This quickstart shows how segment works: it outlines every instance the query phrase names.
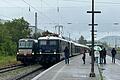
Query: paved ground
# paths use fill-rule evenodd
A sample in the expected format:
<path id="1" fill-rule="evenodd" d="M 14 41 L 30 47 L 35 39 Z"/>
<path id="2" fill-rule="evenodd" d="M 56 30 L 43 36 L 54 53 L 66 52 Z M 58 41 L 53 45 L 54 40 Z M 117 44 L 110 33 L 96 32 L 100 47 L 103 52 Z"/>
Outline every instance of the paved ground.
<path id="1" fill-rule="evenodd" d="M 89 77 L 89 75 L 91 71 L 91 66 L 90 61 L 91 63 L 91 58 L 88 54 L 86 60 L 86 64 L 83 64 L 82 60 L 81 56 L 82 58 L 82 55 L 78 55 L 80 56 L 77 56 L 73 58 L 70 59 L 70 64 L 68 65 L 64 64 L 64 61 L 61 62 L 53 66 L 41 74 L 40 74 L 33 79 L 31 80 L 100 80 L 101 78 L 99 72 L 99 70 L 103 73 L 102 74 L 104 80 L 120 80 L 120 60 L 117 60 L 116 58 L 116 62 L 115 64 L 111 62 L 111 57 L 109 56 L 108 55 L 106 59 L 107 63 L 108 64 L 99 64 L 100 70 L 99 68 L 98 70 L 98 67 L 96 63 L 95 64 L 94 70 L 95 70 L 96 77 L 93 78 Z"/>
<path id="2" fill-rule="evenodd" d="M 116 63 L 114 63 L 116 64 L 112 63 L 111 58 L 110 56 L 107 56 L 107 64 L 100 65 L 100 66 L 102 70 L 104 79 L 107 80 L 120 80 L 120 60 L 117 60 L 116 58 Z"/>
<path id="3" fill-rule="evenodd" d="M 95 69 L 96 77 L 93 78 L 89 77 L 89 75 L 91 71 L 91 66 L 90 62 L 91 62 L 90 56 L 87 55 L 86 64 L 83 64 L 82 60 L 81 56 L 82 58 L 81 54 L 80 56 L 76 56 L 76 57 L 70 59 L 70 64 L 68 65 L 64 64 L 64 61 L 63 61 L 52 67 L 46 71 L 41 74 L 37 76 L 33 79 L 31 80 L 96 80 L 100 79 L 99 74 L 98 66 L 95 64 Z"/>

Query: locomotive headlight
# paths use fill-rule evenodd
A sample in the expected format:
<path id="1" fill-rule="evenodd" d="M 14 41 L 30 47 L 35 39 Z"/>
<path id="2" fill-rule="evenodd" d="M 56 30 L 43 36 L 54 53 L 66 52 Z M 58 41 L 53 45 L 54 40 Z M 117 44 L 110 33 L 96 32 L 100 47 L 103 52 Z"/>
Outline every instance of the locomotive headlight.
<path id="1" fill-rule="evenodd" d="M 42 54 L 42 49 L 39 50 L 40 53 L 38 54 Z"/>
<path id="2" fill-rule="evenodd" d="M 53 53 L 56 54 L 56 52 Z"/>
<path id="3" fill-rule="evenodd" d="M 54 54 L 56 54 L 56 49 L 54 49 Z"/>
<path id="4" fill-rule="evenodd" d="M 17 56 L 19 54 L 17 51 Z"/>
<path id="5" fill-rule="evenodd" d="M 39 53 L 42 54 L 42 52 Z"/>
<path id="6" fill-rule="evenodd" d="M 27 54 L 24 53 L 25 57 Z"/>
<path id="7" fill-rule="evenodd" d="M 31 54 L 34 55 L 34 53 Z"/>

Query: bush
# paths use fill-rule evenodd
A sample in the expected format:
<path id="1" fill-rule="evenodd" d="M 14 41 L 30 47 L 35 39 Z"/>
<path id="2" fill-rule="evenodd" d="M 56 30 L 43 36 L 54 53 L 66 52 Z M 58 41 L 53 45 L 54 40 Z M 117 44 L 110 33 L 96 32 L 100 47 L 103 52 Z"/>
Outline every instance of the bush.
<path id="1" fill-rule="evenodd" d="M 21 38 L 25 38 L 29 36 L 30 35 L 30 31 L 31 31 L 29 28 L 29 23 L 28 22 L 23 19 L 25 18 L 22 18 L 18 19 L 14 19 L 11 21 L 5 22 L 4 24 L 0 23 L 0 54 L 5 55 L 15 55 L 15 54 L 17 50 L 17 44 L 19 39 Z"/>

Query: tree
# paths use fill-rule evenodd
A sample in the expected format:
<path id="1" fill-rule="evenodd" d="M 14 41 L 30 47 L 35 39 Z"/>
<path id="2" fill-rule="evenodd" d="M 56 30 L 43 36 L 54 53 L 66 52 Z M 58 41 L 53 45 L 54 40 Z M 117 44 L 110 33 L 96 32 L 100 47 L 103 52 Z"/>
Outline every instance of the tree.
<path id="1" fill-rule="evenodd" d="M 6 26 L 2 25 L 0 25 L 0 53 L 4 55 L 11 55 L 16 52 L 16 43 L 12 41 L 12 36 L 10 36 L 9 32 Z"/>
<path id="2" fill-rule="evenodd" d="M 12 55 L 16 53 L 18 40 L 21 38 L 25 38 L 29 36 L 30 35 L 30 31 L 31 31 L 29 28 L 29 23 L 28 22 L 23 19 L 25 18 L 22 18 L 18 19 L 14 19 L 11 21 L 5 22 L 4 24 L 0 23 L 0 54 L 8 55 Z"/>
<path id="3" fill-rule="evenodd" d="M 39 32 L 39 33 L 34 34 L 36 33 L 34 33 L 32 37 L 34 40 L 36 38 L 37 39 L 43 35 Z M 36 36 L 36 37 L 35 38 L 35 36 Z"/>
<path id="4" fill-rule="evenodd" d="M 19 42 L 17 41 L 21 38 L 25 38 L 29 36 L 30 36 L 31 29 L 30 31 L 29 27 L 29 23 L 26 21 L 25 21 L 23 17 L 19 19 L 14 19 L 11 21 L 6 22 L 4 25 L 8 27 L 7 28 L 9 32 L 9 33 L 12 37 L 12 40 L 16 42 Z"/>
<path id="5" fill-rule="evenodd" d="M 86 45 L 87 41 L 87 39 L 86 41 L 82 35 L 81 36 L 78 41 L 78 43 Z"/>

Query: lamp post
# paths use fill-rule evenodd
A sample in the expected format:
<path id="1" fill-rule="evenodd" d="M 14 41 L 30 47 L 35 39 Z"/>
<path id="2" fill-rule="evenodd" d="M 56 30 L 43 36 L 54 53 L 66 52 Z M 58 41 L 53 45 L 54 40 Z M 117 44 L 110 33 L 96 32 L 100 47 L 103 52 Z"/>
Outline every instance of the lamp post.
<path id="1" fill-rule="evenodd" d="M 35 39 L 37 38 L 37 34 L 36 36 L 37 32 L 37 12 L 35 12 Z"/>
<path id="2" fill-rule="evenodd" d="M 115 48 L 117 48 L 117 38 L 115 38 Z M 117 22 L 112 23 L 117 26 L 118 25 L 120 24 Z"/>

